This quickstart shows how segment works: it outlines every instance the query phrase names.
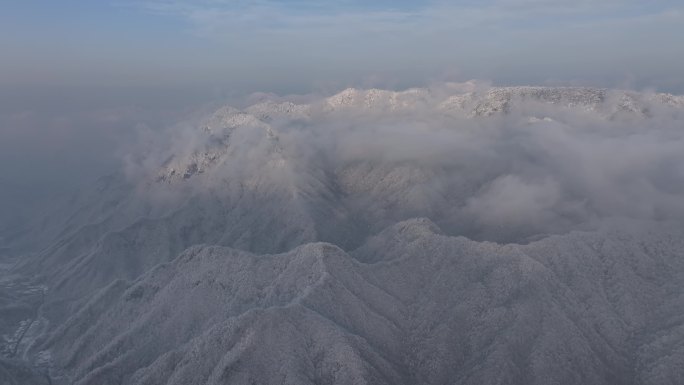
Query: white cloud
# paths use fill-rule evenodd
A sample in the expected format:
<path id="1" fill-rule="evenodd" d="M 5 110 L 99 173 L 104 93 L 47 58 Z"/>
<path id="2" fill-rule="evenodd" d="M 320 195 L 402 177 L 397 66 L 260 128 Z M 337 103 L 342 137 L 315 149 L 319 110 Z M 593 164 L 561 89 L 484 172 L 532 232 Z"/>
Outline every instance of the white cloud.
<path id="1" fill-rule="evenodd" d="M 471 83 L 457 86 L 443 85 L 406 94 L 378 91 L 347 91 L 331 99 L 318 100 L 303 108 L 305 118 L 278 118 L 278 109 L 260 106 L 255 110 L 275 114 L 268 124 L 242 114 L 221 118 L 228 122 L 253 122 L 229 131 L 229 144 L 219 161 L 203 162 L 194 155 L 215 152 L 215 135 L 182 127 L 169 147 L 177 161 L 173 167 L 177 175 L 197 164 L 209 164 L 201 176 L 186 185 L 201 194 L 219 185 L 222 194 L 230 194 L 227 184 L 257 178 L 262 189 L 278 191 L 302 191 L 307 197 L 325 193 L 327 205 L 350 211 L 349 217 L 363 217 L 377 229 L 390 222 L 418 216 L 430 217 L 447 231 L 487 239 L 515 241 L 531 235 L 591 227 L 610 217 L 650 220 L 684 220 L 684 132 L 681 128 L 684 110 L 663 104 L 654 94 L 639 94 L 596 91 L 564 94 L 567 102 L 580 103 L 573 108 L 549 103 L 556 91 L 548 91 L 550 100 L 514 95 L 506 103 L 505 93 L 487 94 L 487 87 Z M 471 88 L 481 96 L 465 96 L 464 109 L 442 110 L 443 103 L 450 94 L 461 94 Z M 160 174 L 159 166 L 170 152 L 153 153 L 152 161 L 147 163 L 146 181 Z M 470 111 L 498 111 L 506 105 L 510 113 L 469 119 Z M 320 186 L 334 186 L 341 194 L 320 191 Z M 328 111 L 329 103 L 343 103 L 339 109 Z M 403 107 L 402 97 L 411 101 Z"/>

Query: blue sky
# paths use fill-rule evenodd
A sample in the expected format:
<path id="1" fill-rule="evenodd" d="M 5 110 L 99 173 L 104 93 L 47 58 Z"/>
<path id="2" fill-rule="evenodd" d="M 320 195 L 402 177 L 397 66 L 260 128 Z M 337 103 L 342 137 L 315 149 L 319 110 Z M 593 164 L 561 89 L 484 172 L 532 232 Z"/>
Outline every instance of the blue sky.
<path id="1" fill-rule="evenodd" d="M 0 68 L 0 84 L 143 86 L 223 84 L 253 90 L 300 90 L 343 87 L 348 85 L 398 87 L 444 80 L 486 79 L 501 84 L 590 84 L 684 91 L 684 75 L 680 65 L 684 60 L 684 6 L 681 1 L 583 0 L 388 1 L 234 0 L 132 0 L 98 1 L 4 0 L 0 6 L 0 46 L 3 58 Z"/>

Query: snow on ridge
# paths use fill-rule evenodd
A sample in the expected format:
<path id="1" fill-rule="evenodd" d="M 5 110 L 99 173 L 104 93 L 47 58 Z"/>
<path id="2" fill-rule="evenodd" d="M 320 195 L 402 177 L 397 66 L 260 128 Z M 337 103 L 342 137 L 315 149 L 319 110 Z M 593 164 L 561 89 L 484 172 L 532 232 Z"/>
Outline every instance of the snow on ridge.
<path id="1" fill-rule="evenodd" d="M 208 135 L 208 140 L 185 154 L 173 153 L 173 159 L 165 164 L 157 174 L 156 180 L 165 182 L 185 180 L 203 173 L 216 165 L 228 152 L 231 134 L 239 129 L 261 129 L 269 140 L 278 141 L 278 131 L 275 122 L 297 120 L 309 121 L 315 116 L 373 113 L 391 116 L 395 114 L 414 114 L 418 117 L 450 116 L 471 119 L 484 119 L 508 114 L 525 106 L 522 111 L 530 115 L 526 118 L 530 123 L 554 120 L 545 113 L 548 108 L 559 110 L 576 109 L 583 113 L 591 113 L 602 119 L 611 119 L 625 115 L 640 118 L 648 118 L 651 114 L 651 108 L 684 108 L 684 96 L 584 87 L 549 87 L 527 86 L 477 88 L 473 85 L 467 87 L 446 87 L 438 92 L 427 88 L 414 88 L 400 91 L 348 88 L 334 95 L 310 104 L 268 101 L 257 103 L 241 110 L 228 106 L 222 107 L 202 121 L 200 126 Z"/>
<path id="2" fill-rule="evenodd" d="M 223 247 L 195 247 L 181 254 L 178 258 L 86 306 L 48 340 L 57 364 L 66 363 L 75 380 L 85 383 L 105 383 L 114 378 L 125 384 L 164 383 L 179 384 L 223 372 L 222 381 L 239 384 L 279 382 L 284 372 L 301 384 L 345 384 L 351 378 L 355 383 L 394 384 L 440 384 L 451 378 L 456 383 L 516 383 L 545 384 L 551 382 L 569 384 L 658 383 L 663 376 L 673 378 L 683 374 L 681 365 L 670 364 L 684 357 L 681 348 L 681 318 L 677 310 L 683 299 L 669 286 L 682 281 L 684 266 L 677 256 L 682 247 L 680 233 L 664 231 L 644 237 L 640 232 L 621 229 L 599 233 L 572 233 L 525 245 L 502 245 L 434 234 L 437 227 L 428 220 L 416 219 L 396 224 L 372 240 L 367 251 L 377 258 L 359 263 L 337 247 L 324 243 L 312 243 L 279 255 L 253 255 Z M 518 360 L 531 361 L 533 365 L 507 365 Z M 653 365 L 633 367 L 634 360 Z M 567 369 L 582 376 L 567 377 Z"/>
<path id="3" fill-rule="evenodd" d="M 400 91 L 350 89 L 310 104 L 266 101 L 241 110 L 225 106 L 180 137 L 174 154 L 163 163 L 151 198 L 165 200 L 164 192 L 190 191 L 159 216 L 151 215 L 135 194 L 115 198 L 116 207 L 89 207 L 107 220 L 80 220 L 79 229 L 29 260 L 28 274 L 42 274 L 51 285 L 51 304 L 71 303 L 80 312 L 59 314 L 55 323 L 66 322 L 37 348 L 53 351 L 55 363 L 81 383 L 280 383 L 284 374 L 293 383 L 483 383 L 654 384 L 684 375 L 680 288 L 684 278 L 681 189 L 681 113 L 657 115 L 684 106 L 682 96 L 575 87 L 503 87 L 478 89 L 471 87 Z M 645 220 L 631 229 L 596 229 L 593 222 L 633 216 Z M 99 203 L 110 189 L 103 187 L 96 195 Z M 129 203 L 128 218 L 115 218 Z M 390 124 L 372 125 L 385 116 Z M 642 123 L 655 116 L 653 127 Z"/>

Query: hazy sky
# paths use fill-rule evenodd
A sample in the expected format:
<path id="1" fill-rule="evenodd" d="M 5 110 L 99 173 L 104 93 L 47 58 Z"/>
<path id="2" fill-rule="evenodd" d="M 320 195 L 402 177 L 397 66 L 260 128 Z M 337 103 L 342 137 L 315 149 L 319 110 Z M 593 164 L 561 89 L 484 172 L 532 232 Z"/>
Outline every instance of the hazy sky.
<path id="1" fill-rule="evenodd" d="M 442 80 L 488 79 L 500 84 L 589 84 L 630 87 L 648 87 L 677 92 L 684 90 L 684 72 L 680 69 L 684 58 L 684 3 L 674 0 L 651 1 L 623 0 L 502 0 L 466 1 L 253 0 L 102 0 L 4 0 L 0 5 L 0 84 L 65 85 L 222 85 L 247 90 L 301 91 L 344 87 L 348 85 L 398 87 Z"/>

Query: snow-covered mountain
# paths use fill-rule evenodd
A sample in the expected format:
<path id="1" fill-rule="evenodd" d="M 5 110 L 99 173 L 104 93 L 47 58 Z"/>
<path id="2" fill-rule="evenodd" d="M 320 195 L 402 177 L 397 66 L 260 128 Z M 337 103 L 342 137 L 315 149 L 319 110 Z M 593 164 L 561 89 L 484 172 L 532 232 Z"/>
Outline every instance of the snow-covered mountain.
<path id="1" fill-rule="evenodd" d="M 39 348 L 48 350 L 75 383 L 205 384 L 260 383 L 305 384 L 437 384 L 446 383 L 471 384 L 588 384 L 675 384 L 684 374 L 684 332 L 682 282 L 684 278 L 684 233 L 657 227 L 644 231 L 610 228 L 594 233 L 573 233 L 523 245 L 502 245 L 442 235 L 429 220 L 413 220 L 393 225 L 350 255 L 332 244 L 309 243 L 284 254 L 259 255 L 217 246 L 193 246 L 169 263 L 159 265 L 134 282 L 114 281 L 43 341 Z"/>
<path id="2" fill-rule="evenodd" d="M 27 287 L 40 288 L 41 299 L 12 283 L 0 288 L 7 298 L 29 304 L 12 316 L 28 320 L 18 339 L 5 338 L 17 355 L 5 364 L 10 371 L 58 383 L 103 384 L 215 383 L 562 384 L 675 384 L 684 374 L 684 284 L 684 124 L 684 96 L 591 88 L 489 87 L 468 83 L 402 91 L 352 89 L 305 104 L 273 98 L 242 109 L 226 106 L 197 121 L 182 123 L 140 148 L 133 147 L 120 174 L 107 177 L 36 222 L 33 233 L 13 238 L 16 245 L 35 244 L 35 250 L 7 268 L 12 277 L 32 277 Z M 14 336 L 16 327 L 2 322 L 3 332 Z M 15 357 L 35 365 L 22 369 Z"/>

